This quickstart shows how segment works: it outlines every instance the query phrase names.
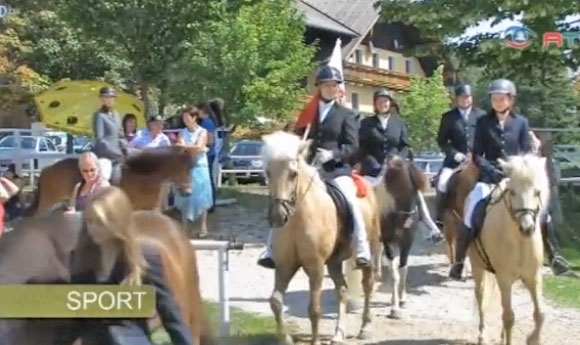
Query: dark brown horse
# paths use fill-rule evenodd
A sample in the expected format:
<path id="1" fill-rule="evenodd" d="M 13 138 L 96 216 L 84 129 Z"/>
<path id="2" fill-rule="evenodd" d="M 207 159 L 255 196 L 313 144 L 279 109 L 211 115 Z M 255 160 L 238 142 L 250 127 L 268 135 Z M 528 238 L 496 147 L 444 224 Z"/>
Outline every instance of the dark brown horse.
<path id="1" fill-rule="evenodd" d="M 405 308 L 405 300 L 408 258 L 416 233 L 419 216 L 418 208 L 419 202 L 419 192 L 423 192 L 428 187 L 428 181 L 422 171 L 411 162 L 397 156 L 389 160 L 385 174 L 380 178 L 375 187 L 381 213 L 381 232 L 385 255 L 389 261 L 391 275 L 393 280 L 391 318 L 401 318 L 401 308 Z"/>
<path id="2" fill-rule="evenodd" d="M 194 163 L 192 155 L 178 147 L 149 148 L 129 155 L 123 164 L 120 186 L 127 194 L 132 202 L 135 210 L 150 210 L 159 206 L 159 198 L 163 182 L 170 181 L 174 183 L 185 193 L 191 192 L 191 181 L 189 173 Z M 43 169 L 40 175 L 32 204 L 24 214 L 29 217 L 39 211 L 47 210 L 57 203 L 68 201 L 76 184 L 83 180 L 79 170 L 77 158 L 66 158 Z"/>
<path id="3" fill-rule="evenodd" d="M 93 265 L 99 261 L 97 248 L 90 240 L 83 228 L 79 218 L 64 216 L 62 207 L 56 207 L 52 211 L 23 220 L 0 241 L 0 284 L 67 284 L 73 274 L 94 269 Z M 171 219 L 155 211 L 136 211 L 133 215 L 133 221 L 139 231 L 139 240 L 156 247 L 161 257 L 167 280 L 174 296 L 182 310 L 184 319 L 190 327 L 195 344 L 215 344 L 215 339 L 207 327 L 202 312 L 202 306 L 195 252 L 178 225 Z M 25 319 L 9 320 L 0 320 L 0 345 L 68 345 L 79 339 L 76 335 L 79 327 L 90 327 L 92 321 L 68 319 L 44 320 Z M 94 344 L 94 339 L 84 340 L 82 345 Z"/>

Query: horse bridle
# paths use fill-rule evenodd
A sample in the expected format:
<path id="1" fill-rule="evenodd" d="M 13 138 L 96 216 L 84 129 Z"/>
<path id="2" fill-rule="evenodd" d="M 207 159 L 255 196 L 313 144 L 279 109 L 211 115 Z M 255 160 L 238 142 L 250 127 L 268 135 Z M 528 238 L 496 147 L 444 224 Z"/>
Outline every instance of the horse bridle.
<path id="1" fill-rule="evenodd" d="M 298 196 L 298 182 L 296 181 L 294 188 L 289 198 L 282 198 L 274 196 L 269 193 L 269 199 L 274 202 L 280 204 L 285 211 L 286 211 L 288 215 L 292 215 L 294 212 L 300 198 L 300 201 L 309 190 L 313 183 L 315 177 L 314 175 L 310 177 L 309 182 L 306 189 L 302 195 Z M 298 165 L 300 164 L 299 160 L 296 160 Z"/>
<path id="2" fill-rule="evenodd" d="M 502 192 L 501 196 L 512 218 L 516 223 L 520 220 L 522 216 L 529 215 L 535 220 L 539 216 L 542 209 L 542 201 L 539 195 L 534 196 L 539 199 L 538 205 L 535 209 L 525 208 L 514 208 L 512 204 L 510 195 L 512 191 L 511 191 L 509 187 Z"/>

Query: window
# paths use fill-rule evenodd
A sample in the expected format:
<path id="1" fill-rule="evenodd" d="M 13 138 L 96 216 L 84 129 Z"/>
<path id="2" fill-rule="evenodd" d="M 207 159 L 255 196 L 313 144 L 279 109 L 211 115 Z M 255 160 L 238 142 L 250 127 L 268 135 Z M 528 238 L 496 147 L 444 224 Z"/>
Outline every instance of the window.
<path id="1" fill-rule="evenodd" d="M 373 53 L 372 58 L 373 67 L 376 68 L 380 68 L 380 58 L 378 53 Z"/>
<path id="2" fill-rule="evenodd" d="M 390 56 L 388 58 L 388 69 L 393 70 L 395 69 L 395 64 L 394 57 Z"/>
<path id="3" fill-rule="evenodd" d="M 361 65 L 363 64 L 363 54 L 362 50 L 358 49 L 356 50 L 355 51 L 355 63 Z"/>
<path id="4" fill-rule="evenodd" d="M 49 151 L 57 151 L 55 144 L 50 140 L 47 140 L 46 142 L 48 146 Z"/>
<path id="5" fill-rule="evenodd" d="M 48 147 L 44 138 L 40 138 L 39 143 L 39 152 L 46 152 L 48 151 Z"/>
<path id="6" fill-rule="evenodd" d="M 405 70 L 407 74 L 411 74 L 412 72 L 412 65 L 411 60 L 407 59 L 405 62 Z"/>
<path id="7" fill-rule="evenodd" d="M 359 96 L 358 94 L 353 92 L 351 95 L 351 101 L 352 109 L 354 110 L 358 110 L 359 108 Z"/>

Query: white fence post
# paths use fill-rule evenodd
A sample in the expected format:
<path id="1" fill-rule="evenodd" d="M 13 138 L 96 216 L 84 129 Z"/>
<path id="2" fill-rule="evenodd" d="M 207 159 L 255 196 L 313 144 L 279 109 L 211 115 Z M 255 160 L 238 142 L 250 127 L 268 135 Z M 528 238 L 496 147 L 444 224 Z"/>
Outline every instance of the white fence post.
<path id="1" fill-rule="evenodd" d="M 229 285 L 229 252 L 230 242 L 226 241 L 200 240 L 189 240 L 196 250 L 203 250 L 218 251 L 218 273 L 219 295 L 218 299 L 219 309 L 220 337 L 228 337 L 230 334 L 230 308 Z"/>

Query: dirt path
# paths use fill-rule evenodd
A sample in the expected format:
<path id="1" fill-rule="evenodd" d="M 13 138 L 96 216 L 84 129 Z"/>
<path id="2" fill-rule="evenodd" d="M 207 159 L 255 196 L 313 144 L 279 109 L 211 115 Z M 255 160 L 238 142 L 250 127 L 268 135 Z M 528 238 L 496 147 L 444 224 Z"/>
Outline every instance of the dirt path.
<path id="1" fill-rule="evenodd" d="M 374 339 L 362 342 L 352 339 L 351 344 L 386 345 L 454 345 L 475 343 L 477 338 L 477 320 L 473 295 L 473 282 L 451 282 L 446 277 L 448 270 L 447 259 L 442 253 L 442 248 L 431 248 L 418 238 L 410 262 L 408 288 L 407 317 L 403 320 L 388 319 L 390 295 L 386 293 L 386 284 L 381 285 L 374 297 L 372 312 L 374 316 Z M 254 262 L 262 251 L 267 225 L 264 219 L 264 212 L 254 212 L 238 206 L 221 208 L 215 218 L 214 228 L 227 234 L 236 232 L 238 240 L 251 244 L 242 252 L 231 252 L 230 275 L 230 290 L 232 305 L 250 311 L 266 315 L 272 315 L 267 301 L 273 286 L 273 272 L 259 267 Z M 580 311 L 556 307 L 548 303 L 545 308 L 546 316 L 542 344 L 551 345 L 571 345 L 580 343 Z M 301 270 L 293 280 L 285 299 L 288 318 L 300 327 L 301 334 L 309 334 L 310 326 L 307 316 L 308 283 L 305 275 Z M 518 285 L 514 291 L 514 310 L 516 314 L 515 344 L 525 344 L 525 340 L 533 325 L 531 314 L 532 306 L 529 295 Z M 214 300 L 218 299 L 216 254 L 212 252 L 199 252 L 200 274 L 202 278 L 202 293 L 205 298 Z M 324 283 L 322 333 L 327 336 L 331 335 L 334 329 L 336 314 L 336 300 L 331 281 L 327 278 Z M 496 301 L 488 318 L 489 334 L 492 344 L 498 343 L 501 327 L 501 312 Z M 360 324 L 360 315 L 349 313 L 347 334 L 354 337 Z"/>

